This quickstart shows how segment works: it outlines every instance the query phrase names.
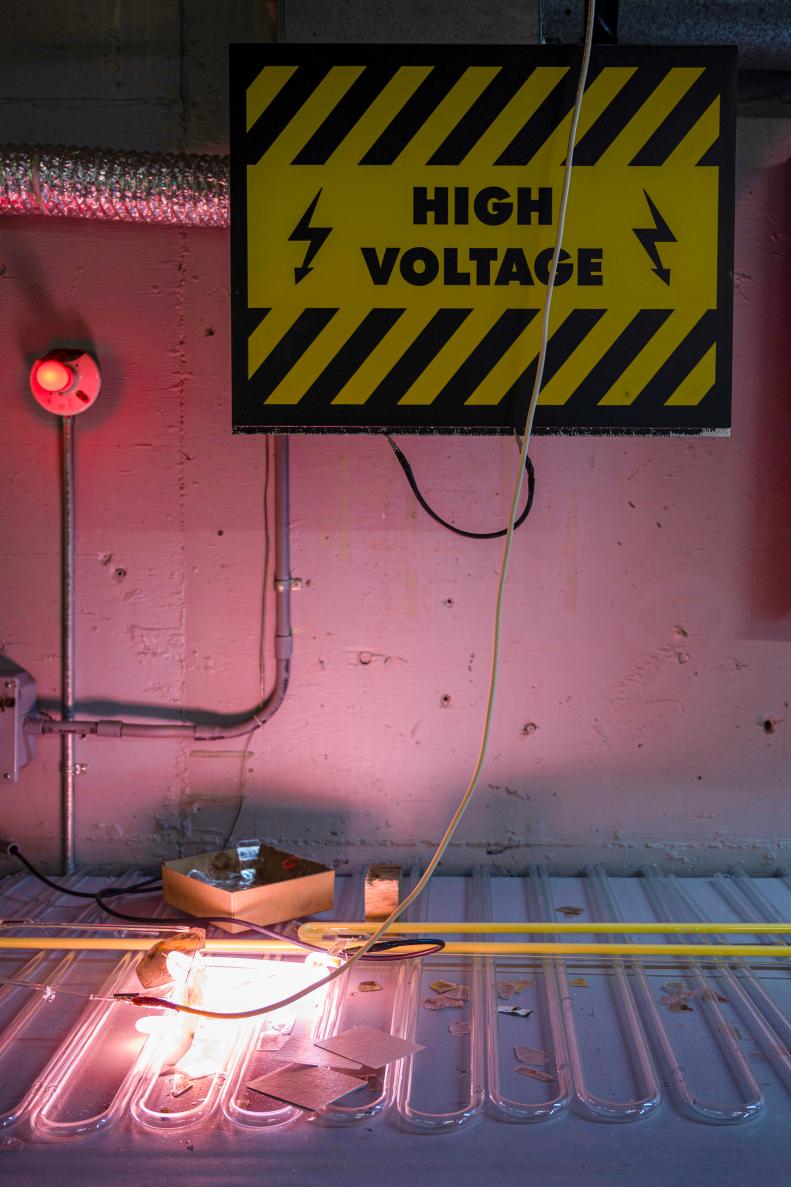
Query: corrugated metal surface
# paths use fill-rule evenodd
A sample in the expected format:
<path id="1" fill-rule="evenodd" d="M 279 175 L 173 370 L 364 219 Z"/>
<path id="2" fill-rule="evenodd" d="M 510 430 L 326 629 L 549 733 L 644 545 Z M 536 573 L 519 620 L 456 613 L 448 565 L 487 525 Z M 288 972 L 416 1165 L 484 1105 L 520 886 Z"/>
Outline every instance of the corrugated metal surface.
<path id="1" fill-rule="evenodd" d="M 183 1096 L 174 1095 L 173 1076 L 161 1073 L 162 1049 L 134 1029 L 140 1012 L 102 1000 L 109 992 L 134 985 L 133 954 L 99 953 L 30 955 L 5 951 L 0 975 L 48 984 L 52 992 L 41 995 L 7 985 L 0 989 L 0 1149 L 16 1181 L 81 1182 L 154 1182 L 177 1168 L 195 1182 L 259 1183 L 263 1164 L 267 1182 L 346 1182 L 350 1172 L 381 1182 L 477 1183 L 490 1166 L 504 1181 L 531 1168 L 543 1183 L 567 1182 L 642 1183 L 647 1162 L 654 1161 L 653 1183 L 722 1183 L 723 1167 L 742 1181 L 763 1183 L 781 1183 L 791 1147 L 788 1122 L 791 1115 L 791 974 L 780 961 L 631 964 L 591 957 L 562 963 L 508 957 L 490 961 L 442 957 L 376 969 L 383 992 L 362 994 L 356 987 L 371 971 L 339 981 L 338 991 L 295 1015 L 294 1032 L 328 1033 L 362 1021 L 415 1037 L 427 1050 L 321 1114 L 308 1115 L 250 1092 L 245 1084 L 269 1065 L 261 1020 L 227 1028 L 218 1042 L 222 1072 L 196 1081 Z M 652 919 L 778 920 L 791 917 L 791 887 L 785 878 L 677 879 L 652 870 L 641 878 L 609 879 L 596 867 L 584 878 L 553 878 L 537 867 L 527 878 L 439 878 L 417 906 L 429 918 L 562 918 L 561 906 L 580 907 L 582 919 Z M 96 922 L 94 907 L 52 894 L 24 875 L 3 882 L 0 909 L 4 918 Z M 471 1001 L 460 1009 L 429 1011 L 420 1004 L 438 974 L 471 985 Z M 515 1043 L 546 1051 L 549 1081 L 543 1083 L 516 1073 Z M 534 1012 L 526 1019 L 497 1013 L 497 980 L 526 980 L 518 1002 Z M 348 916 L 362 908 L 362 880 L 342 878 L 335 916 Z M 661 1001 L 675 981 L 690 991 L 689 1009 L 674 1013 Z M 450 1036 L 448 1021 L 470 1021 L 470 1036 Z M 82 874 L 71 881 L 82 889 L 100 884 Z M 442 1143 L 425 1138 L 436 1132 L 450 1134 Z"/>

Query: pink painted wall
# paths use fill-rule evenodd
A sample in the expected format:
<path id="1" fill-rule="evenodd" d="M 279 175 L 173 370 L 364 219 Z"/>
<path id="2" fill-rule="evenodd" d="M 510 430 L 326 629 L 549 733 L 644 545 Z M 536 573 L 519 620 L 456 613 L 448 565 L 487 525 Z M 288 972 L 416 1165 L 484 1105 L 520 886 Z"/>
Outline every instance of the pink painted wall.
<path id="1" fill-rule="evenodd" d="M 517 537 L 507 599 L 502 672 L 490 761 L 447 864 L 461 869 L 479 860 L 511 870 L 544 858 L 561 870 L 599 859 L 618 872 L 648 861 L 701 871 L 740 862 L 763 871 L 791 858 L 788 788 L 791 686 L 791 565 L 787 332 L 791 262 L 786 162 L 791 148 L 789 121 L 748 119 L 739 123 L 733 437 L 729 440 L 541 439 L 532 446 L 539 482 L 534 513 Z M 59 527 L 56 424 L 36 408 L 25 390 L 28 358 L 57 339 L 90 338 L 103 365 L 105 392 L 78 424 L 78 700 L 87 714 L 157 706 L 243 711 L 256 701 L 264 537 L 264 439 L 230 436 L 228 246 L 226 234 L 8 218 L 0 223 L 0 339 L 5 368 L 0 486 L 0 647 L 35 675 L 43 700 L 56 703 L 59 689 Z M 293 568 L 304 584 L 294 599 L 295 651 L 289 700 L 269 726 L 249 740 L 218 745 L 95 740 L 78 743 L 78 860 L 143 866 L 218 844 L 235 812 L 244 756 L 248 796 L 240 827 L 337 863 L 425 858 L 443 829 L 474 762 L 484 704 L 500 543 L 461 541 L 432 524 L 417 507 L 385 441 L 362 438 L 307 437 L 293 440 Z M 33 106 L 18 94 L 47 88 L 32 44 L 27 71 L 4 102 L 10 139 L 216 150 L 222 148 L 220 84 L 206 64 L 207 21 L 189 32 L 185 61 L 167 58 L 178 5 L 139 6 L 162 23 L 156 38 L 122 30 L 125 39 L 157 48 L 152 59 L 124 55 L 74 123 L 75 78 Z M 503 522 L 516 454 L 509 441 L 426 439 L 407 442 L 416 475 L 436 508 L 469 528 L 488 529 Z M 54 863 L 59 847 L 58 745 L 46 738 L 17 786 L 2 790 L 0 828 L 33 856 Z"/>

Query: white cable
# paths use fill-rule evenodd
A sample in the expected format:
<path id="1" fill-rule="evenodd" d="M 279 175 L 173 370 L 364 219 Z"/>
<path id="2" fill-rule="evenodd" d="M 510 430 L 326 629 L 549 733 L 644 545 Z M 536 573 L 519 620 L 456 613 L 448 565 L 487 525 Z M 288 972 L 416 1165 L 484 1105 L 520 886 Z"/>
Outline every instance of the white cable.
<path id="1" fill-rule="evenodd" d="M 544 372 L 549 335 L 549 317 L 559 258 L 562 247 L 571 178 L 573 152 L 589 65 L 593 36 L 595 0 L 587 0 L 586 23 L 580 71 L 569 133 L 563 183 L 558 214 L 558 226 L 541 321 L 541 341 L 533 387 L 526 417 L 497 590 L 490 680 L 481 741 L 477 759 L 468 785 L 428 866 L 415 886 L 371 935 L 342 965 L 317 982 L 285 999 L 254 1011 L 262 1014 L 285 1006 L 329 983 L 346 972 L 363 957 L 424 890 L 445 852 L 474 794 L 487 753 L 493 717 L 499 662 L 503 602 L 515 525 L 525 474 L 525 463 Z"/>
<path id="2" fill-rule="evenodd" d="M 504 546 L 496 599 L 491 671 L 481 744 L 470 781 L 426 870 L 414 887 L 366 942 L 336 973 L 343 972 L 364 955 L 424 890 L 446 850 L 464 813 L 474 794 L 487 753 L 492 723 L 498 673 L 503 603 L 514 532 L 514 525 L 521 496 L 525 472 L 525 463 L 544 371 L 549 334 L 550 309 L 564 233 L 571 178 L 573 153 L 592 48 L 595 0 L 588 0 L 582 60 L 571 121 L 558 217 L 557 235 L 549 274 L 541 324 L 541 341 L 533 387 L 526 418 Z"/>
<path id="3" fill-rule="evenodd" d="M 466 809 L 474 794 L 487 753 L 492 723 L 498 674 L 504 593 L 509 567 L 515 521 L 523 487 L 526 459 L 544 372 L 549 335 L 549 318 L 560 252 L 562 248 L 571 178 L 573 153 L 590 59 L 593 36 L 595 1 L 588 0 L 582 58 L 569 134 L 564 175 L 558 214 L 558 227 L 541 320 L 541 341 L 533 387 L 526 417 L 509 517 L 497 590 L 490 681 L 479 753 L 467 788 L 427 868 L 415 886 L 352 959 L 359 959 L 423 891 L 445 852 Z"/>

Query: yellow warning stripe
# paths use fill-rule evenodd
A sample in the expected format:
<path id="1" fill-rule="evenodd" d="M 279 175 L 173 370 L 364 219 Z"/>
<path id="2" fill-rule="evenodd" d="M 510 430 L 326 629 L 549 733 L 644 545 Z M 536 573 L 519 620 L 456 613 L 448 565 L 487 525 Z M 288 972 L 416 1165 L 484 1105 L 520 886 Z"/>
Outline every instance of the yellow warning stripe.
<path id="1" fill-rule="evenodd" d="M 248 379 L 252 378 L 260 366 L 290 327 L 294 319 L 294 310 L 282 305 L 269 312 L 248 337 Z"/>
<path id="2" fill-rule="evenodd" d="M 586 336 L 583 345 L 572 352 L 542 389 L 538 401 L 539 405 L 563 406 L 581 383 L 585 380 L 595 364 L 623 331 L 634 316 L 634 309 L 621 312 L 608 311 L 593 327 Z"/>
<path id="3" fill-rule="evenodd" d="M 398 70 L 344 138 L 331 156 L 332 168 L 355 166 L 377 140 L 394 118 L 394 114 L 400 111 L 432 70 L 433 66 L 404 66 Z"/>
<path id="4" fill-rule="evenodd" d="M 365 66 L 336 66 L 325 77 L 287 124 L 287 137 L 281 134 L 263 156 L 260 163 L 266 162 L 267 168 L 276 168 L 289 165 L 296 154 L 311 138 L 334 108 L 364 71 Z"/>
<path id="5" fill-rule="evenodd" d="M 264 402 L 265 404 L 284 405 L 297 405 L 328 364 L 332 361 L 357 328 L 365 315 L 358 309 L 340 309 L 318 337 L 307 347 L 300 357 Z M 291 321 L 295 317 L 292 308 Z"/>
<path id="6" fill-rule="evenodd" d="M 694 168 L 707 151 L 718 138 L 720 123 L 719 115 L 720 101 L 718 96 L 671 154 L 663 166 L 664 169 L 677 169 Z"/>
<path id="7" fill-rule="evenodd" d="M 425 327 L 427 319 L 426 310 L 412 308 L 406 310 L 395 324 L 331 402 L 336 405 L 363 405 L 389 373 Z M 424 372 L 418 378 L 421 382 Z"/>
<path id="8" fill-rule="evenodd" d="M 297 66 L 267 66 L 260 72 L 247 89 L 246 94 L 246 131 L 250 131 L 253 125 L 269 105 L 296 70 Z"/>
<path id="9" fill-rule="evenodd" d="M 411 389 L 398 401 L 399 405 L 410 406 L 427 406 L 433 403 L 437 396 L 449 381 L 453 378 L 468 355 L 492 327 L 492 311 L 486 307 L 473 310 L 456 335 L 450 339 L 424 370 L 419 379 L 416 390 Z"/>
<path id="10" fill-rule="evenodd" d="M 489 369 L 484 379 L 465 401 L 466 406 L 497 406 L 537 355 L 540 348 L 540 316 L 536 316 L 492 368 Z"/>
<path id="11" fill-rule="evenodd" d="M 399 155 L 396 168 L 402 172 L 414 167 L 422 168 L 447 136 L 450 128 L 454 127 L 462 114 L 466 113 L 500 71 L 500 67 L 469 67 L 424 122 Z"/>
<path id="12" fill-rule="evenodd" d="M 629 406 L 644 389 L 665 362 L 693 328 L 699 319 L 701 311 L 697 310 L 682 314 L 675 312 L 664 322 L 637 356 L 622 373 L 607 393 L 597 401 L 602 406 Z"/>
<path id="13" fill-rule="evenodd" d="M 597 162 L 596 169 L 615 169 L 628 164 L 653 134 L 703 72 L 704 67 L 678 67 L 672 69 L 644 102 L 637 113 Z"/>
<path id="14" fill-rule="evenodd" d="M 489 168 L 513 139 L 515 127 L 526 122 L 538 109 L 554 88 L 568 72 L 568 67 L 538 67 L 530 75 L 489 128 L 485 131 L 471 151 L 465 156 L 462 167 L 466 170 L 470 168 Z"/>
<path id="15" fill-rule="evenodd" d="M 716 376 L 716 345 L 713 344 L 697 365 L 681 383 L 671 396 L 665 402 L 665 406 L 697 406 L 708 393 L 714 385 Z"/>
<path id="16" fill-rule="evenodd" d="M 600 117 L 635 72 L 636 67 L 610 67 L 603 70 L 585 91 L 576 138 L 580 141 L 585 134 Z M 535 154 L 531 164 L 539 168 L 548 164 L 560 164 L 566 157 L 570 127 L 573 112 L 569 112 L 554 129 Z"/>

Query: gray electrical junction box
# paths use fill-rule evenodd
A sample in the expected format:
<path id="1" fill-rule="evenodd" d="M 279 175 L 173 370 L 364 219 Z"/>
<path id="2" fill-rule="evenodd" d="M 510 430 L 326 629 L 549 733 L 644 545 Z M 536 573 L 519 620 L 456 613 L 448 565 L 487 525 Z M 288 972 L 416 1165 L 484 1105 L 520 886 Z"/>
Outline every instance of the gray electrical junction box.
<path id="1" fill-rule="evenodd" d="M 31 674 L 0 654 L 0 778 L 6 783 L 17 783 L 20 769 L 34 757 L 35 749 L 34 739 L 24 732 L 24 719 L 36 709 L 36 684 Z"/>

